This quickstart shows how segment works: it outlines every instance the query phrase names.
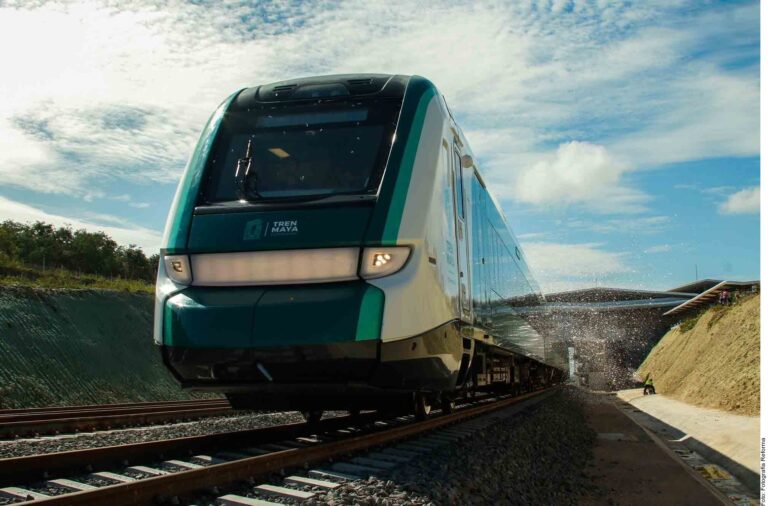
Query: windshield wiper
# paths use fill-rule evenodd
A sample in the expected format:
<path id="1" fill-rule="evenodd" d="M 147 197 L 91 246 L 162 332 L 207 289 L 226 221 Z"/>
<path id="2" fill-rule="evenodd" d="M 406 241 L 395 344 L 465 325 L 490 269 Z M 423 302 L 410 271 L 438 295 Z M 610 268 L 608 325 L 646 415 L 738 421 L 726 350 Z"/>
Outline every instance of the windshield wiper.
<path id="1" fill-rule="evenodd" d="M 248 200 L 248 196 L 252 194 L 261 199 L 261 196 L 255 187 L 256 185 L 254 181 L 254 188 L 248 189 L 249 178 L 252 176 L 257 177 L 255 169 L 252 172 L 252 141 L 248 139 L 245 156 L 242 158 L 238 159 L 235 170 L 235 181 L 237 186 L 240 200 Z"/>

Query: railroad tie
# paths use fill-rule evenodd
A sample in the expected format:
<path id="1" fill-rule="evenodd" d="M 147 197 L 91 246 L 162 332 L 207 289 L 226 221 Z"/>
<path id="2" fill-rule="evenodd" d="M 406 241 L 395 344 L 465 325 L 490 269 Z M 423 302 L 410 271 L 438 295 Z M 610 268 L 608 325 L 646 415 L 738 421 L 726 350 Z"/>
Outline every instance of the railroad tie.
<path id="1" fill-rule="evenodd" d="M 461 437 L 449 434 L 441 433 L 434 433 L 427 437 L 429 438 L 438 439 L 447 441 L 448 442 L 455 442 L 460 441 Z"/>
<path id="2" fill-rule="evenodd" d="M 300 476 L 289 476 L 283 480 L 287 483 L 291 483 L 301 485 L 308 485 L 327 489 L 331 490 L 337 488 L 342 485 L 338 483 L 325 480 L 311 478 Z"/>
<path id="3" fill-rule="evenodd" d="M 295 441 L 300 442 L 309 445 L 318 444 L 323 442 L 323 440 L 317 437 L 298 437 Z"/>
<path id="4" fill-rule="evenodd" d="M 136 478 L 116 473 L 108 472 L 94 472 L 89 475 L 90 477 L 103 479 L 119 483 L 126 483 L 136 481 Z"/>
<path id="5" fill-rule="evenodd" d="M 316 478 L 324 480 L 333 480 L 356 481 L 361 479 L 362 477 L 357 475 L 344 473 L 336 471 L 323 469 L 313 469 L 308 472 L 308 475 L 313 478 Z"/>
<path id="6" fill-rule="evenodd" d="M 5 488 L 0 488 L 0 497 L 3 497 L 13 499 L 31 500 L 44 499 L 50 497 L 49 495 L 42 493 L 28 490 L 23 488 L 17 487 L 7 487 Z"/>
<path id="7" fill-rule="evenodd" d="M 402 443 L 394 447 L 395 449 L 400 450 L 408 451 L 413 453 L 422 454 L 430 453 L 433 449 L 433 448 L 420 445 L 414 445 L 409 442 L 407 443 Z"/>
<path id="8" fill-rule="evenodd" d="M 474 434 L 474 430 L 469 430 L 456 427 L 449 427 L 451 428 L 443 429 L 441 432 L 448 434 L 453 434 L 459 436 L 469 436 L 473 434 Z"/>
<path id="9" fill-rule="evenodd" d="M 263 484 L 255 487 L 259 492 L 274 496 L 289 498 L 295 500 L 304 500 L 309 499 L 315 496 L 315 493 L 268 484 Z"/>
<path id="10" fill-rule="evenodd" d="M 361 477 L 373 474 L 379 474 L 383 472 L 383 469 L 344 462 L 336 462 L 331 465 L 331 469 L 334 471 L 338 471 L 342 473 L 347 473 L 360 476 Z"/>
<path id="11" fill-rule="evenodd" d="M 199 469 L 203 468 L 205 466 L 184 461 L 178 460 L 168 460 L 163 463 L 183 468 L 188 470 Z"/>
<path id="12" fill-rule="evenodd" d="M 252 456 L 259 456 L 268 454 L 273 452 L 261 448 L 251 447 L 243 450 L 242 449 L 243 452 Z"/>
<path id="13" fill-rule="evenodd" d="M 230 461 L 243 459 L 248 458 L 252 456 L 245 453 L 224 451 L 225 452 L 220 452 L 215 455 L 220 459 Z"/>
<path id="14" fill-rule="evenodd" d="M 229 494 L 218 498 L 216 503 L 222 506 L 283 506 L 282 503 L 278 503 L 267 501 L 260 499 L 251 498 L 233 494 Z"/>
<path id="15" fill-rule="evenodd" d="M 378 468 L 384 470 L 390 470 L 397 467 L 398 463 L 394 462 L 388 461 L 367 457 L 355 457 L 351 459 L 351 463 L 369 467 Z"/>
<path id="16" fill-rule="evenodd" d="M 406 456 L 398 455 L 390 453 L 378 452 L 370 452 L 365 457 L 374 459 L 388 461 L 398 463 L 406 463 L 412 460 L 414 456 Z"/>
<path id="17" fill-rule="evenodd" d="M 169 474 L 168 472 L 163 470 L 149 467 L 145 466 L 137 465 L 139 466 L 132 466 L 125 469 L 127 470 L 147 474 L 155 476 L 159 476 Z"/>
<path id="18" fill-rule="evenodd" d="M 205 455 L 196 455 L 191 458 L 193 458 L 204 463 L 209 464 L 218 464 L 226 462 L 226 460 L 218 458 L 213 456 Z"/>
<path id="19" fill-rule="evenodd" d="M 271 443 L 267 444 L 264 444 L 259 447 L 259 449 L 263 449 L 270 450 L 270 452 L 282 451 L 291 450 L 295 449 L 295 447 L 288 446 L 284 444 L 276 444 Z"/>
<path id="20" fill-rule="evenodd" d="M 415 441 L 417 443 L 435 444 L 440 446 L 455 442 L 455 441 L 436 436 L 427 436 Z"/>
<path id="21" fill-rule="evenodd" d="M 97 489 L 98 487 L 91 485 L 67 479 L 54 479 L 46 481 L 46 484 L 57 487 L 73 491 L 88 491 Z"/>
<path id="22" fill-rule="evenodd" d="M 389 454 L 395 456 L 411 459 L 421 454 L 421 452 L 407 450 L 394 448 L 385 448 L 380 450 L 380 453 Z"/>
<path id="23" fill-rule="evenodd" d="M 307 444 L 300 442 L 296 440 L 286 440 L 278 443 L 281 446 L 286 446 L 292 448 L 303 448 L 307 447 Z"/>
<path id="24" fill-rule="evenodd" d="M 442 444 L 431 443 L 420 441 L 410 441 L 401 444 L 396 447 L 408 450 L 419 451 L 423 453 L 427 453 L 432 451 L 442 446 Z"/>

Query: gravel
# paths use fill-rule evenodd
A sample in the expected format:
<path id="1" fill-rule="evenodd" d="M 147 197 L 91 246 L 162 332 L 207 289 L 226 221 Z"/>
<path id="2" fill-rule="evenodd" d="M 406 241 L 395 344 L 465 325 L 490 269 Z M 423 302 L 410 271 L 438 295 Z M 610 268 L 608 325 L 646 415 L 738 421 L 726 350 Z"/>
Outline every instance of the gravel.
<path id="1" fill-rule="evenodd" d="M 255 413 L 219 416 L 184 422 L 125 429 L 68 435 L 62 439 L 44 438 L 0 441 L 0 458 L 18 457 L 28 455 L 67 451 L 116 445 L 121 445 L 166 439 L 260 428 L 304 421 L 299 412 L 281 412 L 279 413 Z"/>
<path id="2" fill-rule="evenodd" d="M 308 505 L 329 504 L 385 505 L 472 504 L 577 504 L 583 496 L 597 492 L 584 471 L 592 459 L 592 449 L 596 436 L 586 423 L 583 411 L 584 403 L 603 401 L 587 397 L 573 388 L 554 395 L 531 409 L 508 417 L 496 418 L 496 422 L 454 445 L 447 445 L 400 466 L 387 475 L 349 482 L 330 492 L 316 490 L 319 495 L 303 503 Z M 70 439 L 52 440 L 23 440 L 0 443 L 0 456 L 7 456 L 60 451 L 252 428 L 301 421 L 301 414 L 289 412 L 211 418 L 185 423 L 80 435 Z M 257 495 L 252 487 L 234 492 L 244 495 Z M 281 477 L 276 474 L 270 482 L 282 485 Z M 214 498 L 209 495 L 201 503 L 209 502 Z"/>
<path id="3" fill-rule="evenodd" d="M 403 505 L 410 504 L 577 504 L 581 495 L 594 491 L 584 470 L 592 458 L 592 449 L 596 436 L 586 423 L 580 402 L 571 393 L 559 393 L 531 410 L 502 420 L 456 445 L 445 447 L 397 469 L 387 478 L 372 478 L 362 482 L 350 482 L 324 496 L 315 504 Z"/>
<path id="4" fill-rule="evenodd" d="M 325 504 L 338 505 L 382 506 L 460 504 L 508 504 L 512 505 L 547 504 L 569 505 L 578 503 L 583 496 L 598 492 L 585 473 L 591 459 L 596 435 L 586 422 L 583 411 L 585 400 L 582 394 L 570 388 L 558 393 L 527 411 L 503 418 L 456 444 L 445 446 L 400 466 L 387 475 L 349 482 L 330 492 L 307 488 L 318 493 L 316 497 L 300 504 L 313 505 Z M 250 487 L 232 493 L 269 499 Z M 284 486 L 278 475 L 268 482 Z M 195 504 L 213 504 L 210 496 Z M 275 502 L 290 504 L 295 502 L 281 498 Z"/>

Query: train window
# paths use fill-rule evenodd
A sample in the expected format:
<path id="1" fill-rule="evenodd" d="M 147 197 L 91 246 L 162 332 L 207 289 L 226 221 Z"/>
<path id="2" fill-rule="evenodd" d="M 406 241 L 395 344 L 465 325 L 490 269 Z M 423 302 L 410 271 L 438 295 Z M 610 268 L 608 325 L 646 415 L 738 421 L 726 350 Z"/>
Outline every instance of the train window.
<path id="1" fill-rule="evenodd" d="M 401 102 L 397 99 L 337 100 L 271 105 L 226 113 L 207 170 L 203 197 L 208 203 L 242 200 L 254 201 L 291 198 L 308 199 L 340 194 L 363 194 L 376 192 L 391 148 Z"/>
<path id="2" fill-rule="evenodd" d="M 456 181 L 457 206 L 458 214 L 462 219 L 465 218 L 464 201 L 464 192 L 461 163 L 461 160 L 458 152 L 454 152 L 454 173 Z"/>

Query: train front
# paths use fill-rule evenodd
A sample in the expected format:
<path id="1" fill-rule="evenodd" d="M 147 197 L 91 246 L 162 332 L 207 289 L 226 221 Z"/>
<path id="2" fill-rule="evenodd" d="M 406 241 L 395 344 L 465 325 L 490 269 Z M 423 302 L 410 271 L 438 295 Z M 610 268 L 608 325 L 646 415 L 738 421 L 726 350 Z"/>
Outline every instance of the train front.
<path id="1" fill-rule="evenodd" d="M 408 260 L 410 249 L 385 245 L 376 231 L 376 207 L 383 175 L 391 153 L 408 79 L 402 76 L 363 75 L 303 79 L 242 90 L 225 101 L 209 120 L 181 181 L 167 222 L 157 284 L 155 315 L 155 342 L 161 346 L 164 362 L 185 388 L 225 392 L 236 405 L 294 409 L 366 407 L 372 393 L 382 393 L 371 386 L 376 370 L 385 294 L 366 280 L 395 274 Z"/>

